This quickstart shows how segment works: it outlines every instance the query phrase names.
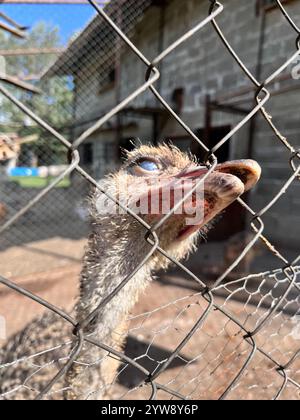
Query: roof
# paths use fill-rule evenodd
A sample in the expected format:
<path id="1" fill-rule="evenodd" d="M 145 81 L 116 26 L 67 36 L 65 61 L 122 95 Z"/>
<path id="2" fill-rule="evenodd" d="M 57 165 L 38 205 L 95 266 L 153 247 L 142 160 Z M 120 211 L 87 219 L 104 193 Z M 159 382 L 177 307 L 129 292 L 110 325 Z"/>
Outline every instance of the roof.
<path id="1" fill-rule="evenodd" d="M 116 40 L 118 36 L 109 24 L 104 21 L 102 17 L 97 14 L 86 27 L 70 44 L 67 48 L 44 74 L 43 78 L 55 76 L 75 75 L 79 69 L 83 67 L 86 62 L 91 60 L 91 56 L 94 56 L 97 61 L 111 61 L 117 50 L 117 45 Z M 112 0 L 106 5 L 104 9 L 107 15 L 116 23 L 120 17 L 120 7 L 122 11 L 121 17 L 123 22 L 119 25 L 126 34 L 131 34 L 135 26 L 142 18 L 145 12 L 153 3 L 157 4 L 157 0 L 130 0 L 122 1 L 120 5 L 120 0 Z"/>

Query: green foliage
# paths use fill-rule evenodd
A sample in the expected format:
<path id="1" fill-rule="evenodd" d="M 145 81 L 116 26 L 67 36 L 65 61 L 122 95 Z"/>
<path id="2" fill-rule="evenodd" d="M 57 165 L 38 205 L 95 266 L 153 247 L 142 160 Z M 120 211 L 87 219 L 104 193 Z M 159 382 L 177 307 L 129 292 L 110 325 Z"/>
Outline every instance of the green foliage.
<path id="1" fill-rule="evenodd" d="M 25 176 L 27 177 L 10 177 L 10 180 L 19 184 L 21 187 L 26 188 L 40 188 L 38 189 L 44 188 L 48 185 L 53 181 L 55 180 L 55 177 L 44 178 L 38 177 L 31 177 Z M 56 187 L 57 188 L 68 188 L 70 185 L 70 179 L 67 177 L 62 180 Z"/>
<path id="2" fill-rule="evenodd" d="M 42 93 L 39 95 L 27 93 L 15 88 L 10 88 L 15 96 L 23 102 L 39 116 L 61 132 L 71 122 L 72 114 L 73 84 L 70 77 L 64 77 L 54 77 L 50 79 L 31 82 L 41 89 Z M 10 131 L 17 132 L 20 136 L 24 136 L 38 133 L 39 139 L 36 143 L 27 144 L 23 145 L 22 151 L 27 152 L 30 150 L 34 152 L 38 158 L 39 165 L 45 165 L 59 163 L 65 163 L 65 148 L 55 139 L 34 123 L 21 111 L 8 100 L 1 100 L 1 106 L 2 112 L 1 131 L 10 132 Z M 9 35 L 2 31 L 0 33 L 0 40 L 1 48 L 8 49 L 49 48 L 60 47 L 59 29 L 56 27 L 52 27 L 41 21 L 34 26 L 25 40 L 21 40 Z M 50 54 L 39 54 L 41 55 L 14 56 L 6 57 L 6 71 L 8 75 L 19 77 L 21 79 L 29 75 L 41 75 L 56 60 L 56 55 Z M 16 131 L 15 127 L 19 127 Z"/>

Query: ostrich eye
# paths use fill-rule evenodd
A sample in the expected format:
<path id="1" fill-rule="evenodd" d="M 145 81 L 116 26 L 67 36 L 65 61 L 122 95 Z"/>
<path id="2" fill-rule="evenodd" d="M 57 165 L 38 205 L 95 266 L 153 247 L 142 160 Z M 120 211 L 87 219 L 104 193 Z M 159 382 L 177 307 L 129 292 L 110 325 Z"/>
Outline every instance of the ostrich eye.
<path id="1" fill-rule="evenodd" d="M 143 160 L 137 164 L 142 169 L 146 171 L 151 172 L 158 171 L 159 169 L 158 165 L 153 161 L 149 160 Z"/>
<path id="2" fill-rule="evenodd" d="M 136 175 L 144 176 L 147 175 L 159 172 L 160 171 L 160 167 L 159 163 L 154 160 L 153 160 L 146 158 L 142 158 L 135 162 L 131 167 L 131 171 Z"/>

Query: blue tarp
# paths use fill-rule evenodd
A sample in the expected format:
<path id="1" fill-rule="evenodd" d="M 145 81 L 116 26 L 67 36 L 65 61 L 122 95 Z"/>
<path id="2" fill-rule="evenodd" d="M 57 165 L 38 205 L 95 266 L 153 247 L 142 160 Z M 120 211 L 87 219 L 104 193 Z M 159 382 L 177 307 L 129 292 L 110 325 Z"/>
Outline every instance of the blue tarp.
<path id="1" fill-rule="evenodd" d="M 28 177 L 26 176 L 34 177 L 38 177 L 39 175 L 39 168 L 21 167 L 10 168 L 8 175 L 12 177 Z"/>

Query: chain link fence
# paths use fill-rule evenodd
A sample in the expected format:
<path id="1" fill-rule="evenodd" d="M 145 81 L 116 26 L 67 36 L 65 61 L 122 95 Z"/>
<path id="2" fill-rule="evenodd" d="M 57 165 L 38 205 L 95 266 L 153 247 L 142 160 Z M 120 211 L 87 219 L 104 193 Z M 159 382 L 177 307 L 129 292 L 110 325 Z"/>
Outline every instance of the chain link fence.
<path id="1" fill-rule="evenodd" d="M 295 34 L 296 50 L 284 63 L 262 80 L 246 66 L 231 44 L 218 22 L 224 12 L 224 5 L 217 1 L 205 1 L 209 14 L 180 37 L 170 39 L 169 47 L 160 48 L 154 59 L 148 59 L 132 40 L 144 13 L 154 2 L 145 0 L 135 1 L 112 1 L 104 8 L 94 1 L 88 1 L 98 14 L 84 30 L 84 36 L 78 35 L 69 46 L 67 54 L 63 54 L 54 62 L 49 55 L 48 70 L 41 76 L 40 94 L 35 100 L 33 92 L 22 94 L 6 85 L 15 83 L 3 75 L 0 90 L 3 105 L 15 104 L 17 125 L 27 116 L 31 122 L 23 127 L 22 138 L 38 133 L 45 144 L 42 155 L 44 166 L 60 166 L 59 176 L 47 174 L 45 187 L 38 191 L 31 185 L 28 189 L 5 181 L 0 197 L 9 209 L 8 217 L 0 228 L 2 247 L 23 242 L 25 236 L 29 242 L 49 236 L 66 235 L 83 236 L 87 229 L 83 200 L 92 187 L 122 208 L 145 229 L 145 240 L 151 248 L 135 268 L 117 287 L 104 297 L 96 308 L 79 322 L 72 315 L 0 275 L 0 284 L 37 303 L 56 316 L 62 326 L 70 326 L 70 332 L 63 343 L 57 339 L 57 331 L 49 329 L 49 340 L 39 352 L 32 354 L 29 345 L 38 340 L 39 329 L 34 324 L 23 331 L 24 340 L 11 353 L 12 360 L 0 353 L 0 367 L 3 372 L 1 395 L 3 399 L 17 398 L 19 391 L 29 399 L 60 398 L 68 391 L 62 384 L 63 378 L 79 366 L 91 372 L 89 377 L 104 364 L 118 360 L 121 366 L 108 385 L 99 383 L 87 389 L 83 398 L 94 398 L 101 388 L 108 388 L 110 398 L 118 399 L 234 399 L 238 398 L 299 399 L 299 287 L 298 280 L 300 255 L 290 261 L 265 234 L 264 218 L 291 187 L 299 181 L 300 167 L 298 163 L 300 152 L 283 134 L 266 108 L 272 97 L 272 85 L 300 55 L 300 30 L 283 3 L 278 0 L 271 6 L 278 8 Z M 214 170 L 218 161 L 218 151 L 249 123 L 254 123 L 258 113 L 262 116 L 273 136 L 287 151 L 292 174 L 265 207 L 257 212 L 239 197 L 238 204 L 248 215 L 248 225 L 253 229 L 253 236 L 241 251 L 236 260 L 209 285 L 167 253 L 161 246 L 157 232 L 173 215 L 175 208 L 153 226 L 148 225 L 143 219 L 117 201 L 95 180 L 117 166 L 117 151 L 110 142 L 104 154 L 101 172 L 90 157 L 89 140 L 100 130 L 108 137 L 111 130 L 117 131 L 132 124 L 129 116 L 137 110 L 131 107 L 144 95 L 153 117 L 158 107 L 174 120 L 201 150 L 209 169 L 207 175 L 199 181 L 199 186 Z M 176 50 L 193 42 L 193 37 L 204 28 L 215 32 L 233 61 L 237 64 L 253 87 L 247 93 L 255 92 L 255 101 L 252 108 L 212 147 L 208 147 L 160 92 L 158 85 L 165 60 Z M 89 334 L 89 328 L 97 316 L 105 311 L 147 263 L 156 252 L 173 262 L 197 288 L 196 294 L 186 293 L 167 302 L 159 296 L 138 314 L 131 316 L 128 331 L 146 343 L 126 353 L 108 343 L 99 341 Z M 228 277 L 259 240 L 280 263 L 283 268 L 227 282 Z M 111 108 L 105 92 L 116 79 L 124 76 L 120 69 L 120 59 L 129 51 L 134 54 L 145 77 L 132 90 L 128 80 L 126 92 L 116 89 L 113 100 L 117 104 Z M 80 80 L 91 80 L 95 70 L 92 59 L 93 53 L 99 64 L 97 86 L 89 83 L 89 91 L 85 90 L 80 103 L 71 108 L 73 87 Z M 95 88 L 102 90 L 102 108 L 85 120 L 77 117 L 100 104 L 92 101 Z M 96 355 L 92 362 L 79 362 L 91 345 Z M 30 383 L 45 373 L 42 389 L 37 389 Z M 146 121 L 149 115 L 144 106 L 138 116 Z M 45 329 L 52 319 L 50 314 L 43 320 Z M 174 348 L 170 349 L 170 338 L 175 336 Z M 167 352 L 156 351 L 162 346 L 171 350 Z M 49 370 L 54 367 L 53 376 L 49 378 Z M 6 133 L 8 138 L 12 130 L 10 126 Z M 66 76 L 64 67 L 73 78 Z"/>

